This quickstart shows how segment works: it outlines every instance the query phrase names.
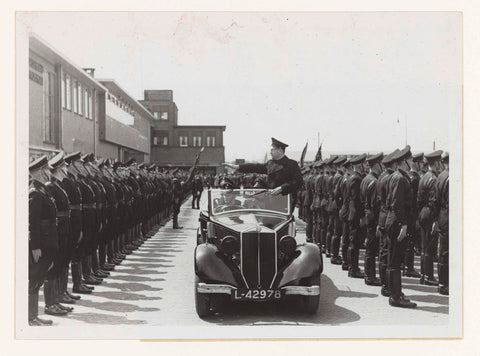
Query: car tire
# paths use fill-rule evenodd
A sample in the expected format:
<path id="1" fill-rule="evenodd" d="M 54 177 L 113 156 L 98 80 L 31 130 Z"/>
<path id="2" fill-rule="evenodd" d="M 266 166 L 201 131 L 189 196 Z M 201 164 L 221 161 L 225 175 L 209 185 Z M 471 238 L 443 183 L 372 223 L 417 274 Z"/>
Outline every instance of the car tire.
<path id="1" fill-rule="evenodd" d="M 320 296 L 321 295 L 316 295 L 314 296 L 301 296 L 301 301 L 300 305 L 301 305 L 303 312 L 304 312 L 308 314 L 315 314 L 317 311 L 319 306 Z M 312 276 L 312 277 L 308 279 L 308 284 L 304 285 L 312 286 L 316 285 L 320 286 L 320 275 L 316 276 Z"/>
<path id="2" fill-rule="evenodd" d="M 195 276 L 195 281 L 194 285 L 195 291 L 195 303 L 196 311 L 199 317 L 202 318 L 207 316 L 211 314 L 211 308 L 210 301 L 207 295 L 200 293 L 198 293 L 197 287 L 200 280 L 198 276 Z"/>

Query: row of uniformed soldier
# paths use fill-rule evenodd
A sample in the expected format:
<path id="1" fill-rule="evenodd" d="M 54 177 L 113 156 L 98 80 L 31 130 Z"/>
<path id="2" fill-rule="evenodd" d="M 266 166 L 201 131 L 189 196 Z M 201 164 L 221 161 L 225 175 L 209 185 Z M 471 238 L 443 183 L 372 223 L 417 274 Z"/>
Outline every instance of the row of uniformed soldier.
<path id="1" fill-rule="evenodd" d="M 317 161 L 303 168 L 303 189 L 299 195 L 299 215 L 306 223 L 307 240 L 317 243 L 331 263 L 341 265 L 351 278 L 364 278 L 366 285 L 381 286 L 382 295 L 389 296 L 390 305 L 401 307 L 416 307 L 401 293 L 401 270 L 406 276 L 420 278 L 420 284 L 438 285 L 433 272 L 435 253 L 438 245 L 438 261 L 439 293 L 448 294 L 448 152 L 442 156 L 442 151 L 436 151 L 427 155 L 417 154 L 413 157 L 408 146 L 402 150 L 397 150 L 385 156 L 381 153 L 368 156 L 364 154 L 349 158 L 333 156 L 323 161 Z M 421 252 L 421 269 L 420 274 L 413 268 L 416 248 Z M 359 249 L 365 247 L 364 273 L 359 269 Z M 379 278 L 376 277 L 376 257 L 379 264 Z"/>
<path id="2" fill-rule="evenodd" d="M 178 198 L 183 199 L 190 186 L 174 190 L 171 175 L 163 173 L 154 165 L 137 164 L 133 159 L 125 163 L 102 159 L 96 160 L 93 154 L 82 155 L 78 152 L 67 154 L 61 152 L 49 161 L 45 155 L 30 164 L 29 218 L 29 325 L 52 325 L 51 321 L 38 318 L 38 290 L 44 285 L 45 313 L 52 315 L 65 315 L 74 309 L 63 304 L 73 304 L 80 298 L 79 294 L 90 294 L 110 273 L 129 254 L 155 233 L 172 210 L 172 203 Z M 70 265 L 73 284 L 72 293 L 67 290 Z"/>

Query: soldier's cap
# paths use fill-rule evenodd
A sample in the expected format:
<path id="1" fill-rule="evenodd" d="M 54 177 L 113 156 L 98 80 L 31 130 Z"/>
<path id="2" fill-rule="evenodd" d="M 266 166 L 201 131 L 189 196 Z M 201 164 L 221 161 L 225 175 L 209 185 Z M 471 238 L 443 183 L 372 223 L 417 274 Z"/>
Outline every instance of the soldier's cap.
<path id="1" fill-rule="evenodd" d="M 64 157 L 65 162 L 69 164 L 73 162 L 81 159 L 81 153 L 82 152 L 79 151 L 75 152 L 68 154 Z"/>
<path id="2" fill-rule="evenodd" d="M 401 150 L 397 149 L 392 152 L 384 157 L 382 161 L 383 164 L 387 165 L 393 163 L 393 157 Z"/>
<path id="3" fill-rule="evenodd" d="M 445 162 L 449 162 L 449 154 L 447 150 L 442 156 L 442 161 Z"/>
<path id="4" fill-rule="evenodd" d="M 373 155 L 369 155 L 366 159 L 367 162 L 371 165 L 372 165 L 379 162 L 383 159 L 383 152 L 380 152 L 380 153 Z"/>
<path id="5" fill-rule="evenodd" d="M 346 167 L 352 166 L 351 165 L 351 160 L 355 157 L 349 157 L 351 158 L 347 158 L 343 163 L 343 166 Z"/>
<path id="6" fill-rule="evenodd" d="M 357 155 L 350 159 L 350 163 L 353 165 L 354 164 L 360 164 L 364 162 L 367 156 L 364 152 L 363 154 Z"/>
<path id="7" fill-rule="evenodd" d="M 288 144 L 286 144 L 278 140 L 273 137 L 271 137 L 271 141 L 272 141 L 271 145 L 279 148 L 286 149 L 284 148 L 288 147 Z"/>
<path id="8" fill-rule="evenodd" d="M 442 150 L 438 150 L 431 153 L 424 155 L 425 159 L 429 162 L 433 162 L 441 159 L 441 157 L 443 152 Z"/>
<path id="9" fill-rule="evenodd" d="M 347 159 L 347 157 L 345 156 L 339 156 L 333 163 L 333 164 L 338 165 L 343 165 Z"/>
<path id="10" fill-rule="evenodd" d="M 136 164 L 136 162 L 135 158 L 131 158 L 131 159 L 126 162 L 125 161 L 125 166 L 130 166 L 134 164 Z"/>
<path id="11" fill-rule="evenodd" d="M 94 156 L 93 153 L 90 153 L 83 155 L 82 158 L 81 158 L 84 163 L 88 163 L 93 161 L 94 160 Z"/>
<path id="12" fill-rule="evenodd" d="M 419 162 L 423 161 L 424 155 L 424 154 L 425 153 L 421 152 L 419 153 L 418 153 L 414 155 L 412 155 L 412 161 L 415 162 Z"/>
<path id="13" fill-rule="evenodd" d="M 396 162 L 410 158 L 411 156 L 410 146 L 408 144 L 407 146 L 398 152 L 392 157 L 392 161 L 395 162 Z"/>
<path id="14" fill-rule="evenodd" d="M 65 163 L 64 156 L 65 158 L 65 152 L 61 151 L 50 160 L 49 159 L 48 163 L 52 169 L 55 169 L 59 167 L 63 164 Z"/>
<path id="15" fill-rule="evenodd" d="M 155 170 L 157 166 L 155 165 L 157 164 L 153 163 L 146 168 L 150 171 Z"/>
<path id="16" fill-rule="evenodd" d="M 113 169 L 115 170 L 119 169 L 117 168 L 123 166 L 123 163 L 119 161 L 115 162 L 113 164 Z"/>
<path id="17" fill-rule="evenodd" d="M 313 164 L 313 167 L 316 168 L 322 167 L 324 164 L 325 163 L 321 160 L 317 160 L 319 161 L 315 161 Z"/>
<path id="18" fill-rule="evenodd" d="M 335 155 L 336 156 L 331 156 L 327 159 L 325 160 L 324 164 L 326 165 L 330 165 L 339 157 Z"/>
<path id="19" fill-rule="evenodd" d="M 32 162 L 29 166 L 29 172 L 31 172 L 35 171 L 44 167 L 48 164 L 48 159 L 46 155 L 42 155 L 41 157 Z"/>
<path id="20" fill-rule="evenodd" d="M 224 176 L 219 184 L 220 188 L 225 189 L 234 189 L 235 187 L 235 183 L 230 178 L 225 176 L 225 178 Z"/>
<path id="21" fill-rule="evenodd" d="M 145 167 L 145 163 L 142 162 L 142 163 L 137 166 L 137 168 L 142 169 Z"/>
<path id="22" fill-rule="evenodd" d="M 97 166 L 100 168 L 107 166 L 108 166 L 109 159 L 107 158 L 100 158 L 100 159 L 96 161 Z"/>

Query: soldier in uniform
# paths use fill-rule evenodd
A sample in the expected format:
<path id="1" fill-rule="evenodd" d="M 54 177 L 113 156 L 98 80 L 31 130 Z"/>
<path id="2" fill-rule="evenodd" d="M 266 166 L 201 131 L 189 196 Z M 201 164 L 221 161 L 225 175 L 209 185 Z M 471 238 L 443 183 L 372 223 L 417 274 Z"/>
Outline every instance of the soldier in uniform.
<path id="1" fill-rule="evenodd" d="M 388 212 L 385 224 L 385 230 L 389 239 L 387 270 L 390 295 L 389 300 L 389 304 L 394 307 L 411 308 L 415 308 L 416 304 L 407 299 L 402 292 L 401 269 L 401 265 L 404 254 L 405 244 L 405 239 L 408 232 L 408 217 L 411 200 L 411 194 L 409 178 L 408 174 L 405 169 L 407 165 L 405 161 L 411 155 L 410 150 L 410 146 L 406 146 L 403 150 L 399 151 L 392 159 L 396 170 L 392 173 L 387 183 L 387 204 Z"/>
<path id="2" fill-rule="evenodd" d="M 364 213 L 360 198 L 360 186 L 364 175 L 363 164 L 366 158 L 366 154 L 362 154 L 352 158 L 350 161 L 353 167 L 353 171 L 347 182 L 347 187 L 349 198 L 348 220 L 349 224 L 350 235 L 348 251 L 349 270 L 348 275 L 352 278 L 364 278 L 364 274 L 360 269 L 358 265 L 359 259 L 359 250 L 363 243 L 362 235 L 360 232 L 360 221 Z"/>
<path id="3" fill-rule="evenodd" d="M 178 178 L 176 178 L 176 177 L 172 179 L 172 194 L 173 216 L 173 229 L 182 229 L 183 227 L 178 224 L 178 215 L 180 211 L 180 207 L 182 202 L 183 196 L 182 187 L 180 182 Z"/>
<path id="4" fill-rule="evenodd" d="M 29 195 L 29 296 L 28 315 L 29 325 L 36 326 L 51 325 L 53 321 L 42 319 L 38 317 L 38 298 L 39 290 L 44 282 L 48 270 L 52 267 L 54 257 L 58 250 L 58 238 L 56 222 L 56 204 L 44 185 L 48 182 L 48 160 L 46 156 L 42 156 L 30 164 L 29 171 L 31 177 Z"/>
<path id="5" fill-rule="evenodd" d="M 434 223 L 437 219 L 436 184 L 438 172 L 440 169 L 440 162 L 443 151 L 439 150 L 424 156 L 428 164 L 429 170 L 420 179 L 418 187 L 417 201 L 419 212 L 419 222 L 421 229 L 422 248 L 421 255 L 421 274 L 420 283 L 428 285 L 438 285 L 438 281 L 434 277 L 434 267 L 433 269 L 435 251 L 436 247 L 435 240 L 432 235 Z"/>
<path id="6" fill-rule="evenodd" d="M 332 214 L 334 211 L 336 205 L 333 196 L 333 180 L 335 172 L 334 168 L 333 163 L 339 156 L 331 156 L 325 162 L 325 174 L 324 178 L 323 191 L 324 199 L 326 203 L 324 209 L 324 231 L 323 233 L 325 237 L 325 254 L 327 258 L 331 257 L 332 244 L 332 240 L 334 227 L 334 222 Z"/>
<path id="7" fill-rule="evenodd" d="M 199 209 L 199 203 L 203 190 L 203 181 L 201 176 L 197 175 L 194 178 L 192 186 L 192 209 Z"/>
<path id="8" fill-rule="evenodd" d="M 342 270 L 347 271 L 349 270 L 349 264 L 348 253 L 350 238 L 350 233 L 348 217 L 349 215 L 349 206 L 350 198 L 348 188 L 348 181 L 351 174 L 353 173 L 352 168 L 350 161 L 352 159 L 348 159 L 342 164 L 345 170 L 342 178 L 339 183 L 339 189 L 341 193 L 341 207 L 339 212 L 339 216 L 342 226 L 342 237 L 341 241 L 342 257 Z"/>
<path id="9" fill-rule="evenodd" d="M 312 232 L 313 236 L 313 240 L 319 247 L 322 253 L 326 251 L 322 249 L 321 228 L 321 220 L 322 216 L 321 212 L 322 206 L 322 191 L 321 189 L 324 171 L 324 161 L 317 161 L 315 164 L 315 169 L 316 167 L 313 183 L 313 200 L 311 209 L 313 216 L 313 228 Z"/>
<path id="10" fill-rule="evenodd" d="M 223 164 L 237 170 L 242 173 L 254 173 L 267 174 L 267 183 L 269 189 L 273 189 L 270 194 L 275 195 L 281 194 L 284 195 L 291 194 L 292 212 L 296 204 L 296 197 L 298 189 L 301 187 L 302 181 L 302 176 L 297 162 L 288 158 L 285 154 L 285 150 L 288 145 L 272 137 L 271 152 L 272 159 L 263 164 L 247 164 L 237 165 L 225 163 Z"/>
<path id="11" fill-rule="evenodd" d="M 344 174 L 342 165 L 344 164 L 347 159 L 345 156 L 336 159 L 333 163 L 336 167 L 336 171 L 333 177 L 332 182 L 332 203 L 330 206 L 330 218 L 329 225 L 333 225 L 333 231 L 331 247 L 331 263 L 337 265 L 342 265 L 342 259 L 339 254 L 340 245 L 341 241 L 342 230 L 342 226 L 339 215 L 339 211 L 342 204 L 342 199 L 340 186 Z"/>
<path id="12" fill-rule="evenodd" d="M 385 169 L 380 175 L 377 182 L 377 196 L 380 206 L 377 229 L 377 233 L 380 241 L 379 252 L 379 273 L 380 279 L 382 286 L 381 291 L 381 295 L 389 297 L 391 294 L 389 287 L 387 271 L 389 244 L 389 240 L 385 229 L 385 225 L 388 212 L 387 201 L 387 186 L 390 178 L 394 171 L 394 166 L 393 158 L 399 151 L 397 148 L 396 150 L 387 155 L 383 158 L 382 163 Z"/>
<path id="13" fill-rule="evenodd" d="M 420 182 L 419 167 L 419 163 L 423 160 L 424 154 L 423 153 L 418 153 L 412 156 L 409 175 L 410 179 L 410 184 L 412 195 L 411 209 L 409 215 L 409 225 L 408 223 L 409 231 L 407 237 L 404 261 L 404 275 L 409 277 L 420 278 L 421 274 L 416 271 L 414 267 L 415 245 L 419 246 L 420 239 L 418 219 L 417 199 L 419 180 Z"/>
<path id="14" fill-rule="evenodd" d="M 64 273 L 65 265 L 68 263 L 67 258 L 67 249 L 70 242 L 71 235 L 70 226 L 70 211 L 68 195 L 60 184 L 64 177 L 63 173 L 59 167 L 63 162 L 64 153 L 60 152 L 49 162 L 51 171 L 49 173 L 50 181 L 45 184 L 46 189 L 53 198 L 57 209 L 57 227 L 58 249 L 53 259 L 53 266 L 48 272 L 44 285 L 45 307 L 45 314 L 54 315 L 65 315 L 73 310 L 73 308 L 65 306 L 59 303 L 74 304 L 75 301 L 66 295 L 60 289 L 60 278 Z"/>
<path id="15" fill-rule="evenodd" d="M 439 284 L 438 289 L 439 293 L 443 295 L 449 295 L 449 165 L 449 155 L 447 151 L 443 156 L 442 159 L 445 168 L 439 175 L 436 184 L 436 198 L 438 213 L 438 220 L 437 220 L 439 239 L 439 250 L 438 273 Z"/>
<path id="16" fill-rule="evenodd" d="M 309 171 L 306 175 L 304 179 L 305 190 L 305 194 L 303 204 L 304 206 L 303 213 L 306 225 L 306 235 L 307 241 L 312 242 L 313 219 L 311 206 L 313 202 L 314 186 L 313 187 L 314 177 L 314 168 L 311 166 L 309 166 Z"/>
<path id="17" fill-rule="evenodd" d="M 376 276 L 376 264 L 375 259 L 378 254 L 380 241 L 377 232 L 378 218 L 380 207 L 377 192 L 377 182 L 382 170 L 380 163 L 383 158 L 383 152 L 366 158 L 366 161 L 369 167 L 369 172 L 361 182 L 360 191 L 361 200 L 364 208 L 364 220 L 366 229 L 365 250 L 365 260 L 364 264 L 365 274 L 365 284 L 375 286 L 381 286 L 381 281 Z"/>

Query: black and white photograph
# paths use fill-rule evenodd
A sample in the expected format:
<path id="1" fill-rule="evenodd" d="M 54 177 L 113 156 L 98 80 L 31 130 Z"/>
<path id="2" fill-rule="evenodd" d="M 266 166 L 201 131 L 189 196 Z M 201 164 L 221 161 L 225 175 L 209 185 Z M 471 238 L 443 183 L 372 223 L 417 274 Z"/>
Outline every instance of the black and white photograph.
<path id="1" fill-rule="evenodd" d="M 462 337 L 463 329 L 463 64 L 463 18 L 461 12 L 108 12 L 16 12 L 16 154 L 15 331 L 17 339 L 141 339 L 146 340 L 307 339 L 447 339 Z"/>

